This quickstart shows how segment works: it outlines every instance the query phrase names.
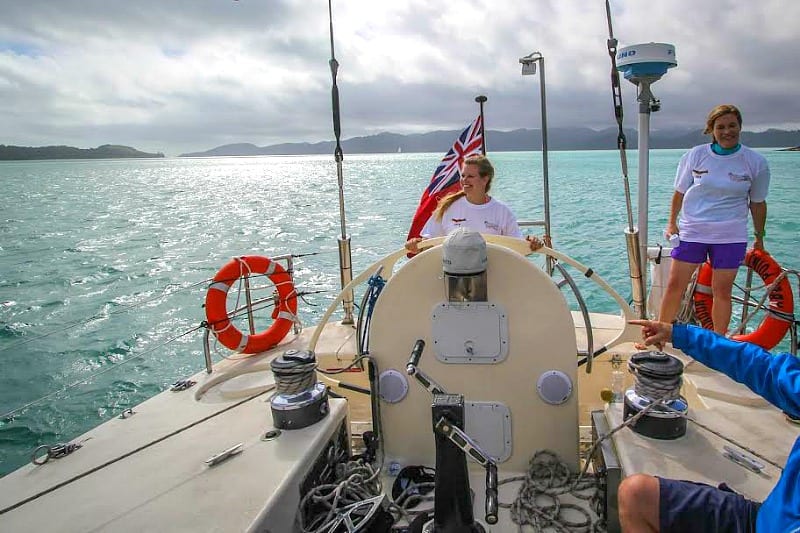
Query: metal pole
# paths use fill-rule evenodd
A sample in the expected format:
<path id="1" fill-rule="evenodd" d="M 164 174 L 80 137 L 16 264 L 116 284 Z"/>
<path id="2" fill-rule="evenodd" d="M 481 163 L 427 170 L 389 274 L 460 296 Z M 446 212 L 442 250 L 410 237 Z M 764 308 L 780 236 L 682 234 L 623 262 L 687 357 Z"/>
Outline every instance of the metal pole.
<path id="1" fill-rule="evenodd" d="M 641 267 L 640 278 L 640 288 L 642 296 L 642 302 L 639 314 L 641 318 L 647 318 L 646 311 L 646 301 L 645 297 L 647 284 L 647 271 L 644 267 L 647 259 L 648 221 L 649 205 L 648 201 L 649 189 L 649 133 L 652 95 L 650 88 L 650 80 L 640 78 L 639 83 L 638 148 L 638 164 L 639 168 L 638 181 L 638 228 L 640 240 L 639 245 L 639 255 Z"/>
<path id="2" fill-rule="evenodd" d="M 543 55 L 539 55 L 540 69 L 540 91 L 541 113 L 542 141 L 543 188 L 544 202 L 544 211 L 545 235 L 551 239 L 551 226 L 549 196 L 548 152 L 548 142 L 546 108 L 545 73 L 545 64 Z M 553 272 L 553 258 L 548 255 L 546 258 L 546 267 L 548 275 L 552 276 Z M 551 247 L 551 242 L 546 244 Z"/>
<path id="3" fill-rule="evenodd" d="M 244 277 L 245 295 L 246 300 L 247 314 L 249 326 L 249 331 L 251 335 L 255 335 L 255 326 L 252 306 L 251 287 L 250 289 L 249 275 Z M 277 286 L 276 289 L 277 292 Z"/>
<path id="4" fill-rule="evenodd" d="M 489 99 L 484 95 L 480 95 L 475 98 L 475 102 L 479 103 L 480 111 L 480 122 L 481 126 L 480 128 L 481 132 L 482 146 L 482 154 L 485 156 L 487 152 L 486 149 L 486 141 L 485 128 L 484 113 L 483 104 Z"/>
<path id="5" fill-rule="evenodd" d="M 333 123 L 335 138 L 335 147 L 334 154 L 337 167 L 337 174 L 339 194 L 339 203 L 341 234 L 338 240 L 338 244 L 340 264 L 340 276 L 342 289 L 352 280 L 352 269 L 350 239 L 346 231 L 342 165 L 343 157 L 343 152 L 340 141 L 341 132 L 340 123 L 340 105 L 338 88 L 336 80 L 339 66 L 334 54 L 334 39 L 332 15 L 332 4 L 329 0 L 330 39 L 331 57 L 329 62 L 332 78 L 332 105 Z M 342 324 L 353 324 L 354 295 L 352 290 L 342 299 L 345 315 Z"/>

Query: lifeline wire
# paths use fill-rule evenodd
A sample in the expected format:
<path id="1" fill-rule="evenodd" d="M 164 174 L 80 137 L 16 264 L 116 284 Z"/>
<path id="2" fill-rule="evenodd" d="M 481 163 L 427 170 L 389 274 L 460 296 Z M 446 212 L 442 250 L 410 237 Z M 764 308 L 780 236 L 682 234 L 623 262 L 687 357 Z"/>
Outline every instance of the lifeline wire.
<path id="1" fill-rule="evenodd" d="M 148 303 L 184 290 L 195 288 L 196 286 L 206 284 L 211 280 L 207 279 L 181 288 L 177 291 L 164 294 L 170 286 L 174 286 L 176 284 L 169 284 L 164 287 L 159 295 L 147 299 L 134 305 L 116 304 L 123 307 L 123 309 L 114 310 L 106 314 L 99 312 L 85 319 L 73 322 L 52 331 L 16 342 L 0 348 L 0 353 L 47 337 L 79 326 L 87 324 L 94 320 L 107 316 L 111 316 L 128 312 Z"/>
<path id="2" fill-rule="evenodd" d="M 142 358 L 146 355 L 173 342 L 178 339 L 198 330 L 206 327 L 206 322 L 201 324 L 170 338 L 163 342 L 140 353 L 131 356 L 122 361 L 114 363 L 107 368 L 90 374 L 75 381 L 57 390 L 5 413 L 0 416 L 0 420 L 6 419 L 28 408 L 39 404 L 52 397 L 67 391 L 85 383 L 101 375 L 114 370 L 128 363 Z M 302 293 L 297 295 L 299 296 L 308 293 Z M 271 304 L 264 307 L 272 306 Z M 230 315 L 232 317 L 238 315 Z"/>
<path id="3" fill-rule="evenodd" d="M 50 336 L 79 326 L 87 324 L 94 320 L 108 316 L 112 316 L 134 310 L 146 304 L 177 293 L 182 291 L 196 288 L 198 286 L 206 285 L 212 281 L 212 278 L 208 278 L 201 281 L 193 283 L 183 287 L 179 287 L 176 291 L 167 293 L 169 288 L 178 285 L 173 283 L 165 285 L 161 290 L 160 294 L 146 299 L 135 304 L 118 304 L 122 309 L 115 310 L 106 314 L 99 312 L 87 318 L 70 323 L 54 330 L 9 344 L 0 348 L 0 353 Z M 311 252 L 300 254 L 291 254 L 295 258 L 334 252 Z M 303 294 L 313 294 L 317 292 L 307 292 Z M 221 281 L 235 281 L 233 280 L 218 280 Z"/>
<path id="4" fill-rule="evenodd" d="M 0 510 L 0 515 L 15 509 L 51 492 L 89 475 L 152 446 L 183 432 L 254 399 L 266 393 L 268 391 L 263 391 L 222 409 L 203 418 L 195 421 L 139 447 L 122 455 L 112 459 L 74 476 L 46 489 L 28 497 L 18 502 Z"/>
<path id="5" fill-rule="evenodd" d="M 127 358 L 124 360 L 113 364 L 107 368 L 84 377 L 69 384 L 60 389 L 46 395 L 5 413 L 0 416 L 1 421 L 23 410 L 40 403 L 50 398 L 87 382 L 96 377 L 116 369 L 132 361 L 143 358 L 147 354 L 168 344 L 188 334 L 201 329 L 202 324 L 175 336 L 162 343 L 140 353 Z"/>

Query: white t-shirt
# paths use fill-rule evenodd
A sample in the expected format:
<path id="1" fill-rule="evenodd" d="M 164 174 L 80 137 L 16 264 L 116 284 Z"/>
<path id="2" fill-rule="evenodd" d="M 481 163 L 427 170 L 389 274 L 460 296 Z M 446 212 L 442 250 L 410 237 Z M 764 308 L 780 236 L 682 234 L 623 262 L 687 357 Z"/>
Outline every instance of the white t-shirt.
<path id="1" fill-rule="evenodd" d="M 713 152 L 709 143 L 692 148 L 682 157 L 678 166 L 674 185 L 676 190 L 684 195 L 678 226 L 681 241 L 717 244 L 748 242 L 747 226 L 750 202 L 763 202 L 767 197 L 770 175 L 766 159 L 760 154 L 745 146 L 731 155 L 719 155 Z"/>
<path id="2" fill-rule="evenodd" d="M 491 197 L 488 203 L 478 205 L 470 203 L 465 197 L 461 197 L 451 204 L 444 213 L 441 221 L 436 220 L 435 215 L 431 217 L 421 231 L 423 237 L 435 237 L 447 235 L 456 228 L 465 227 L 481 233 L 500 235 L 504 235 L 521 238 L 522 234 L 518 225 L 516 218 L 510 209 L 503 203 Z"/>

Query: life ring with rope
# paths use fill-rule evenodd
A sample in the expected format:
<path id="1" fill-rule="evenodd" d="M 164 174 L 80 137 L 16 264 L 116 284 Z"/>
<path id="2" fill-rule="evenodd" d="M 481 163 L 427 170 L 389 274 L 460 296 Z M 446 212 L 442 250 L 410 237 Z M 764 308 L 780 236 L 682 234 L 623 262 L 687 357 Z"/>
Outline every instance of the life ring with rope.
<path id="1" fill-rule="evenodd" d="M 777 345 L 785 335 L 792 323 L 793 303 L 793 293 L 788 279 L 784 276 L 770 292 L 769 297 L 768 312 L 758 327 L 751 333 L 736 335 L 730 337 L 734 340 L 756 344 L 768 350 Z M 713 322 L 711 311 L 713 302 L 712 285 L 712 268 L 708 260 L 699 269 L 693 294 L 693 300 L 696 318 L 705 329 L 713 329 Z M 758 274 L 766 286 L 770 286 L 782 274 L 782 269 L 775 259 L 763 250 L 751 249 L 746 254 L 744 264 Z"/>
<path id="2" fill-rule="evenodd" d="M 242 256 L 233 259 L 222 267 L 213 278 L 206 295 L 205 304 L 207 322 L 219 342 L 233 351 L 248 354 L 258 353 L 276 346 L 287 334 L 296 320 L 297 304 L 297 294 L 290 275 L 280 264 L 264 256 Z M 257 334 L 245 334 L 232 324 L 227 308 L 227 295 L 232 284 L 239 279 L 253 274 L 266 275 L 275 286 L 278 294 L 278 300 L 272 314 L 273 324 L 266 330 Z"/>

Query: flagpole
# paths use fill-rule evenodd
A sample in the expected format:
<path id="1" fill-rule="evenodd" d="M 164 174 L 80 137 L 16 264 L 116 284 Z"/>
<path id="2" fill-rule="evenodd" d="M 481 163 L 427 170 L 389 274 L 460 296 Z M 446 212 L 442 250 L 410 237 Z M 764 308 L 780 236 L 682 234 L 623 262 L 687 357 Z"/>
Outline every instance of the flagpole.
<path id="1" fill-rule="evenodd" d="M 486 138 L 484 126 L 484 115 L 483 104 L 489 99 L 484 95 L 480 95 L 475 98 L 475 102 L 479 103 L 480 109 L 480 116 L 481 120 L 480 124 L 480 128 L 482 140 L 482 154 L 486 156 Z"/>
<path id="2" fill-rule="evenodd" d="M 329 62 L 332 78 L 332 103 L 333 125 L 335 137 L 335 146 L 334 155 L 337 167 L 337 172 L 339 195 L 339 203 L 341 230 L 341 235 L 338 239 L 340 270 L 340 277 L 342 288 L 346 287 L 352 279 L 352 267 L 350 239 L 346 232 L 342 163 L 343 159 L 343 152 L 340 141 L 341 134 L 339 96 L 336 80 L 339 64 L 335 58 L 332 13 L 332 2 L 329 0 L 330 41 L 331 53 L 331 58 Z M 353 324 L 354 295 L 352 289 L 344 297 L 342 301 L 345 314 L 342 324 Z"/>

